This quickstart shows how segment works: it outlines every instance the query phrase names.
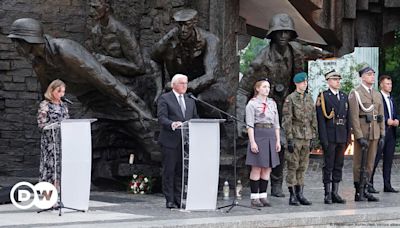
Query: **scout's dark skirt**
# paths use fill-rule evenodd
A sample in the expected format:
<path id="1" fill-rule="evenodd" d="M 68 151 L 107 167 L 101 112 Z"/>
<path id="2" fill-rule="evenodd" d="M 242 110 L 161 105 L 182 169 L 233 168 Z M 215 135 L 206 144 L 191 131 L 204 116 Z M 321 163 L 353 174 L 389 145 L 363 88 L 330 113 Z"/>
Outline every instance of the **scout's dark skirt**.
<path id="1" fill-rule="evenodd" d="M 276 151 L 276 143 L 275 128 L 254 128 L 254 134 L 255 140 L 258 146 L 259 152 L 255 153 L 252 152 L 250 146 L 250 141 L 247 149 L 246 161 L 246 165 L 268 168 L 269 167 L 273 168 L 279 165 L 280 163 L 279 159 L 279 155 Z"/>

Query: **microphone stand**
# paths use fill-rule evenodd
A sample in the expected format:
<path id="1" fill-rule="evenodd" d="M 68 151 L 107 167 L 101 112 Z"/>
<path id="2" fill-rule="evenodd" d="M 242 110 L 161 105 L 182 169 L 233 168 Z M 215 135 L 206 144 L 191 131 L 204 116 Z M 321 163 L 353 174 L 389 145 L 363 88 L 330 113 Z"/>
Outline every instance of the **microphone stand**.
<path id="1" fill-rule="evenodd" d="M 224 206 L 218 207 L 218 209 L 221 209 L 229 207 L 229 209 L 225 212 L 228 213 L 236 206 L 253 209 L 257 210 L 261 210 L 260 208 L 256 208 L 249 206 L 239 204 L 236 193 L 237 181 L 237 160 L 236 135 L 237 131 L 236 127 L 238 122 L 249 127 L 254 128 L 243 121 L 238 119 L 237 117 L 218 108 L 194 96 L 193 94 L 189 93 L 188 96 L 194 100 L 199 102 L 202 104 L 206 105 L 206 106 L 219 112 L 226 115 L 228 118 L 232 120 L 233 124 L 233 141 L 234 161 L 234 195 L 232 203 L 229 204 Z"/>

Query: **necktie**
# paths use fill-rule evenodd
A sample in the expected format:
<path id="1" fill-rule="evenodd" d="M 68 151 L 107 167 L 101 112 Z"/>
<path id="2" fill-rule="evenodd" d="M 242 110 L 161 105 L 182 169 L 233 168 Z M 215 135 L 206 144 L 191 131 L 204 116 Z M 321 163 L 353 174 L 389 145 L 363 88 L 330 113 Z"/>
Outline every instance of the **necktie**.
<path id="1" fill-rule="evenodd" d="M 337 96 L 338 101 L 340 101 L 340 96 L 339 92 L 336 94 Z"/>
<path id="2" fill-rule="evenodd" d="M 392 100 L 390 96 L 388 96 L 388 98 L 390 106 L 390 113 L 389 111 L 390 115 L 389 117 L 391 118 L 389 119 L 393 119 L 393 113 L 394 115 L 393 110 L 393 104 Z"/>
<path id="3" fill-rule="evenodd" d="M 185 116 L 185 108 L 184 104 L 183 97 L 182 95 L 179 95 L 179 100 L 178 98 L 179 103 L 183 116 L 184 118 Z"/>

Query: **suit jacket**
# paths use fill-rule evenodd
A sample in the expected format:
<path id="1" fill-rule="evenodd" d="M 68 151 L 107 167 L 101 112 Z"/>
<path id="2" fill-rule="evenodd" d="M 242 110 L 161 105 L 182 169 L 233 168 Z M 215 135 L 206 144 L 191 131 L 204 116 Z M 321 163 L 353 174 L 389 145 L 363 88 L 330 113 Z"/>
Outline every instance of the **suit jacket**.
<path id="1" fill-rule="evenodd" d="M 389 118 L 389 113 L 386 101 L 384 96 L 381 92 L 384 109 L 385 129 L 386 134 L 389 131 L 393 131 L 393 134 L 395 138 L 396 136 L 396 127 L 390 127 L 387 125 L 387 121 Z M 391 100 L 393 105 L 392 116 L 393 120 L 398 119 L 397 116 L 396 106 L 392 97 L 390 98 Z"/>
<path id="2" fill-rule="evenodd" d="M 330 89 L 323 92 L 325 102 L 325 108 L 328 116 L 333 109 L 336 115 L 332 119 L 328 119 L 323 115 L 322 108 L 319 95 L 316 105 L 318 125 L 318 129 L 319 137 L 320 141 L 327 143 L 329 142 L 334 143 L 347 143 L 350 136 L 350 130 L 351 124 L 349 116 L 348 95 L 340 91 L 339 90 L 340 102 Z M 343 125 L 334 123 L 340 119 L 344 119 Z"/>
<path id="3" fill-rule="evenodd" d="M 158 141 L 161 146 L 172 148 L 176 148 L 181 142 L 181 130 L 179 129 L 172 130 L 171 126 L 172 122 L 179 121 L 183 122 L 189 120 L 193 118 L 198 118 L 198 116 L 195 101 L 187 96 L 185 93 L 184 97 L 185 105 L 186 106 L 185 117 L 183 115 L 181 110 L 177 99 L 174 93 L 171 91 L 166 93 L 159 97 L 158 101 L 157 112 L 158 121 L 160 125 L 160 133 Z"/>
<path id="4" fill-rule="evenodd" d="M 369 115 L 384 115 L 384 111 L 382 98 L 379 92 L 372 89 L 372 95 L 360 84 L 355 90 L 359 93 L 361 101 L 365 108 L 367 108 L 374 104 L 374 110 L 368 113 L 363 111 L 360 106 L 353 90 L 349 96 L 349 101 L 350 115 L 352 127 L 355 139 L 365 138 L 371 140 L 376 140 L 385 135 L 385 125 L 384 121 L 378 123 L 375 119 L 371 123 L 371 128 L 369 132 L 369 123 L 367 123 L 365 118 L 359 116 L 368 114 Z"/>

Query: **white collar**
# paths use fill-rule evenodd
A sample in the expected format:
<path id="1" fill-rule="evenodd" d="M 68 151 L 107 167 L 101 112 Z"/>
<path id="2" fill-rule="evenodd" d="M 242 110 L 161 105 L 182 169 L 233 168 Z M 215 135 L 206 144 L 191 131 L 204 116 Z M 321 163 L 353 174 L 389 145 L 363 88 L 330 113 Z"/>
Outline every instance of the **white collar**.
<path id="1" fill-rule="evenodd" d="M 179 96 L 183 95 L 182 96 L 182 98 L 184 94 L 180 94 L 178 93 L 174 90 L 172 90 L 172 91 L 178 100 Z"/>
<path id="2" fill-rule="evenodd" d="M 385 98 L 391 97 L 390 96 L 390 94 L 385 92 L 381 90 L 380 92 L 383 94 Z"/>
<path id="3" fill-rule="evenodd" d="M 339 95 L 339 90 L 334 90 L 333 88 L 329 87 L 329 90 L 336 96 L 338 93 Z"/>

